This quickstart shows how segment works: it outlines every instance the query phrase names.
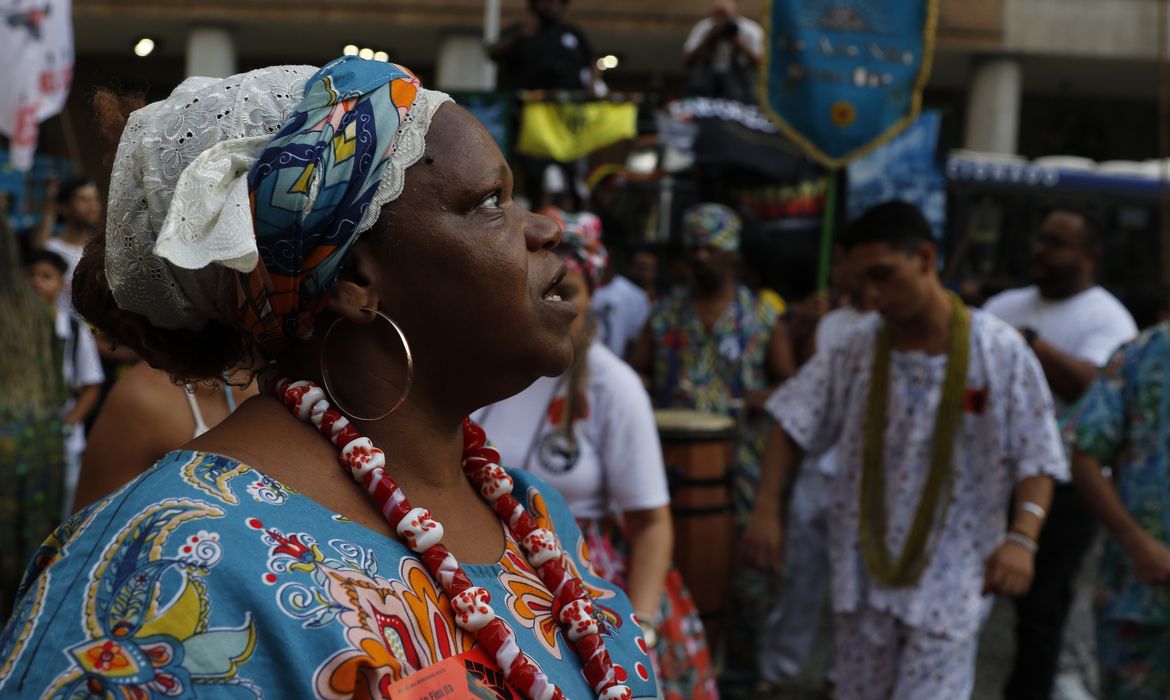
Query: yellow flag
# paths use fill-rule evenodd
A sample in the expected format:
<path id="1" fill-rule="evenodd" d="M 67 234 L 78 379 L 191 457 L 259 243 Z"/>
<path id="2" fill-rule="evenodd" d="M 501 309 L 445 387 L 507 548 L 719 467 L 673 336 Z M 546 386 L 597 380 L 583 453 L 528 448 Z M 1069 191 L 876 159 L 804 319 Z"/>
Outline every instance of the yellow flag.
<path id="1" fill-rule="evenodd" d="M 517 151 L 524 155 L 567 162 L 580 158 L 608 145 L 636 136 L 636 106 L 631 103 L 592 102 L 588 103 L 553 103 L 533 102 L 524 105 Z"/>

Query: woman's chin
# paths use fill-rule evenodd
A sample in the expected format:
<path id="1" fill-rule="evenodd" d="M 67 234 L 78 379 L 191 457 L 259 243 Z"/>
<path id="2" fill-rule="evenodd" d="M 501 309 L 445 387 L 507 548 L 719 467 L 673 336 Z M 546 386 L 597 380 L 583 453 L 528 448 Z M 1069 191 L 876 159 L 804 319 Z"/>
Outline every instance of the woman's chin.
<path id="1" fill-rule="evenodd" d="M 541 364 L 540 376 L 551 377 L 556 377 L 566 373 L 573 362 L 575 349 L 571 339 L 567 334 L 561 343 L 551 349 L 545 362 Z"/>

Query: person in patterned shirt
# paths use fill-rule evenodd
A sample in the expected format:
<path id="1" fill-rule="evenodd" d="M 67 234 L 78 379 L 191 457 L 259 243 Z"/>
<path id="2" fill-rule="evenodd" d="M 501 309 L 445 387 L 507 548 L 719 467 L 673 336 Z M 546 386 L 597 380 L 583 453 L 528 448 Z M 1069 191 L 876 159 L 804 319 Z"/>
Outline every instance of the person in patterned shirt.
<path id="1" fill-rule="evenodd" d="M 734 417 L 738 426 L 733 469 L 735 515 L 741 527 L 752 510 L 759 471 L 759 460 L 769 424 L 762 405 L 776 386 L 793 372 L 793 360 L 787 333 L 775 310 L 737 281 L 741 219 L 730 207 L 708 202 L 689 209 L 684 216 L 684 241 L 688 248 L 694 284 L 657 301 L 629 360 L 647 382 L 655 408 L 681 408 Z M 742 689 L 749 692 L 758 679 L 758 633 L 779 587 L 776 571 L 759 572 L 745 567 L 735 574 L 732 633 L 726 637 L 728 666 L 723 679 L 727 695 L 734 696 Z"/>
<path id="2" fill-rule="evenodd" d="M 1088 505 L 1112 532 L 1101 557 L 1097 614 L 1097 650 L 1102 694 L 1108 700 L 1162 700 L 1170 695 L 1170 504 L 1170 433 L 1167 428 L 1170 411 L 1170 326 L 1164 323 L 1147 330 L 1136 339 L 1118 349 L 1072 415 L 1066 428 L 1075 446 L 1072 467 L 1074 482 Z M 1112 465 L 1112 479 L 1102 471 L 1102 464 Z"/>
<path id="3" fill-rule="evenodd" d="M 817 354 L 766 402 L 775 423 L 765 450 L 756 509 L 744 538 L 745 556 L 758 567 L 775 566 L 783 558 L 782 490 L 802 451 L 816 455 L 836 445 L 837 467 L 830 486 L 829 551 L 839 700 L 963 700 L 972 694 L 978 633 L 991 607 L 990 593 L 1017 597 L 1030 587 L 1037 539 L 1056 479 L 1066 479 L 1067 471 L 1048 388 L 1040 365 L 1015 329 L 980 310 L 970 310 L 941 284 L 936 271 L 937 254 L 930 226 L 914 206 L 897 200 L 873 207 L 848 226 L 839 239 L 880 315 L 860 320 L 842 341 Z M 1010 532 L 1004 533 L 1003 508 L 1014 488 L 1016 504 Z"/>

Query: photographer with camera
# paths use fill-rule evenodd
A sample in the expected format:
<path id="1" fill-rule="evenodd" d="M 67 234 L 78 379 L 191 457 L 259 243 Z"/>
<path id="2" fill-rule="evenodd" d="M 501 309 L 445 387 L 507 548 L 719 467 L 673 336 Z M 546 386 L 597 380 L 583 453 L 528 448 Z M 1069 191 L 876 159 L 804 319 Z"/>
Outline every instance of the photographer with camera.
<path id="1" fill-rule="evenodd" d="M 735 0 L 713 0 L 711 15 L 699 21 L 692 30 L 683 47 L 684 63 L 691 71 L 688 93 L 693 96 L 720 97 L 751 104 L 757 101 L 755 86 L 755 70 L 761 59 L 763 48 L 763 30 L 756 21 L 739 16 Z"/>

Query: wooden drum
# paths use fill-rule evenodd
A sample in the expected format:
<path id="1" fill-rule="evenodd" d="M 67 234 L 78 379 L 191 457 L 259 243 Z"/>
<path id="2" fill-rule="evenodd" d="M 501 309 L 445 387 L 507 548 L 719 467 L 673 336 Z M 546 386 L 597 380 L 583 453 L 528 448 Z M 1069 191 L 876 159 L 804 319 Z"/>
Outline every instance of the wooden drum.
<path id="1" fill-rule="evenodd" d="M 711 650 L 715 652 L 729 601 L 732 565 L 735 557 L 735 524 L 731 487 L 735 422 L 730 417 L 687 410 L 672 409 L 655 411 L 671 493 L 674 534 L 674 561 L 692 595 L 703 620 Z"/>

